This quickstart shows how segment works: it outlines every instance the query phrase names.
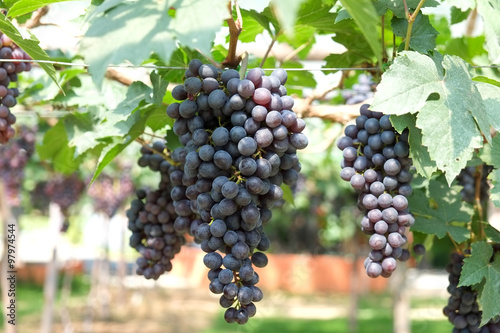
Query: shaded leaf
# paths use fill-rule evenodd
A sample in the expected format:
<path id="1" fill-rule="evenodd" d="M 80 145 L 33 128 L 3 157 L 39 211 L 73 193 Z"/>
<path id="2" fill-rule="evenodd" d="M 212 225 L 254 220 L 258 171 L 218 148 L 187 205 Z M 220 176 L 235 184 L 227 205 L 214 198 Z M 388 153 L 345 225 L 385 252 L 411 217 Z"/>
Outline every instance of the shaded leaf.
<path id="1" fill-rule="evenodd" d="M 473 214 L 473 209 L 463 201 L 458 187 L 453 187 L 449 188 L 444 182 L 437 180 L 430 180 L 428 190 L 422 189 L 414 190 L 413 194 L 409 197 L 409 204 L 412 212 L 415 216 L 416 221 L 410 230 L 415 230 L 423 233 L 436 235 L 440 239 L 448 234 L 452 239 L 458 243 L 465 241 L 470 238 L 470 232 L 464 225 L 470 221 Z"/>
<path id="2" fill-rule="evenodd" d="M 493 249 L 490 244 L 483 242 L 477 242 L 472 244 L 471 249 L 471 255 L 465 258 L 460 277 L 459 286 L 476 286 L 479 295 L 478 302 L 482 309 L 481 325 L 485 325 L 489 320 L 496 317 L 500 312 L 500 302 L 497 301 L 500 299 L 500 253 L 496 254 L 492 263 Z"/>
<path id="3" fill-rule="evenodd" d="M 412 49 L 421 53 L 427 53 L 436 47 L 436 37 L 439 33 L 434 28 L 431 24 L 428 17 L 419 12 L 414 22 L 412 29 L 409 47 Z M 395 35 L 401 37 L 406 38 L 406 35 L 408 27 L 408 21 L 403 18 L 393 17 L 391 24 Z"/>

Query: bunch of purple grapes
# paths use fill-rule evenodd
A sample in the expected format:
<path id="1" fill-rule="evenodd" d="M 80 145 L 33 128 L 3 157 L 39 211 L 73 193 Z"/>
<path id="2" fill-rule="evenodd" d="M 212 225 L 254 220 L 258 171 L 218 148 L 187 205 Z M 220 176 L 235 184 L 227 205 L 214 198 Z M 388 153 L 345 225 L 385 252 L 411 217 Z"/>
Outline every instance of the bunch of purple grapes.
<path id="1" fill-rule="evenodd" d="M 31 70 L 31 63 L 27 62 L 10 62 L 0 62 L 0 143 L 3 144 L 7 143 L 15 135 L 15 131 L 12 126 L 16 121 L 16 117 L 10 112 L 10 108 L 16 105 L 16 98 L 19 94 L 19 90 L 15 87 L 9 88 L 10 83 L 18 80 L 17 74 L 22 72 Z M 30 56 L 23 50 L 13 43 L 11 39 L 6 35 L 0 32 L 0 59 L 9 60 L 7 59 L 26 60 L 31 60 Z"/>
<path id="2" fill-rule="evenodd" d="M 401 135 L 395 131 L 389 119 L 389 115 L 369 110 L 369 105 L 365 104 L 360 107 L 360 115 L 355 119 L 355 124 L 346 126 L 345 135 L 338 140 L 337 145 L 343 152 L 342 170 L 340 175 L 343 180 L 349 181 L 352 187 L 359 193 L 358 206 L 365 214 L 361 221 L 362 231 L 371 236 L 368 243 L 372 249 L 365 263 L 367 275 L 373 278 L 380 276 L 389 277 L 396 268 L 398 259 L 405 262 L 409 257 L 409 250 L 401 248 L 407 243 L 406 230 L 416 222 L 413 215 L 409 213 L 407 196 L 412 193 L 411 185 L 412 175 L 409 170 L 412 164 L 409 155 L 408 134 L 405 130 Z"/>
<path id="3" fill-rule="evenodd" d="M 62 212 L 66 217 L 68 214 L 68 210 L 73 204 L 77 203 L 81 196 L 85 187 L 85 184 L 77 173 L 74 173 L 70 175 L 57 174 L 51 177 L 46 183 L 44 187 L 44 192 L 47 197 L 50 198 L 50 202 L 56 203 L 60 207 Z"/>
<path id="4" fill-rule="evenodd" d="M 106 174 L 101 174 L 93 183 L 86 193 L 93 199 L 95 210 L 103 213 L 110 218 L 115 215 L 117 211 L 122 205 L 125 200 L 133 193 L 133 184 L 127 172 L 123 172 L 120 179 L 116 179 Z"/>
<path id="5" fill-rule="evenodd" d="M 173 189 L 182 184 L 182 174 L 179 162 L 175 162 L 173 158 L 179 157 L 180 150 L 170 153 L 163 142 L 156 141 L 151 145 L 144 145 L 141 150 L 141 156 L 138 162 L 139 166 L 146 167 L 160 174 L 160 181 L 157 189 L 151 190 L 140 189 L 136 191 L 137 199 L 133 200 L 127 214 L 129 220 L 128 227 L 132 232 L 129 245 L 137 250 L 141 255 L 136 262 L 138 266 L 136 273 L 143 276 L 147 279 L 157 279 L 163 274 L 171 270 L 172 266 L 171 260 L 180 252 L 182 245 L 186 243 L 184 236 L 185 230 L 179 230 L 179 221 L 184 221 L 186 217 L 177 215 L 176 202 L 180 201 L 178 191 Z M 186 223 L 190 226 L 191 220 Z"/>
<path id="6" fill-rule="evenodd" d="M 463 188 L 461 191 L 462 199 L 469 203 L 474 203 L 476 196 L 476 187 L 477 179 L 476 175 L 478 171 L 477 167 L 473 166 L 470 166 L 463 169 L 457 177 L 458 182 Z M 493 169 L 491 166 L 484 164 L 479 168 L 482 168 L 481 173 L 481 181 L 479 191 L 479 198 L 482 203 L 488 200 L 490 196 L 489 194 L 490 186 L 487 178 Z"/>
<path id="7" fill-rule="evenodd" d="M 33 154 L 35 149 L 36 129 L 23 126 L 21 126 L 19 130 L 19 135 L 17 139 L 0 146 L 0 176 L 4 184 L 9 206 L 19 206 L 21 202 L 20 192 L 24 178 L 24 170 L 28 161 Z"/>
<path id="8" fill-rule="evenodd" d="M 358 82 L 352 85 L 351 89 L 343 89 L 341 92 L 342 97 L 345 99 L 345 104 L 355 104 L 363 102 L 369 98 L 373 97 L 376 84 L 369 75 L 365 74 L 360 74 L 358 77 Z"/>
<path id="9" fill-rule="evenodd" d="M 446 269 L 449 274 L 449 285 L 447 289 L 450 294 L 448 304 L 443 309 L 443 313 L 454 326 L 452 333 L 470 332 L 473 333 L 500 333 L 500 317 L 495 320 L 490 320 L 484 327 L 479 328 L 482 313 L 479 309 L 477 299 L 478 293 L 469 286 L 464 286 L 458 287 L 464 259 L 464 255 L 456 253 L 451 254 L 451 262 L 447 265 Z M 500 250 L 498 247 L 494 247 L 496 251 Z"/>

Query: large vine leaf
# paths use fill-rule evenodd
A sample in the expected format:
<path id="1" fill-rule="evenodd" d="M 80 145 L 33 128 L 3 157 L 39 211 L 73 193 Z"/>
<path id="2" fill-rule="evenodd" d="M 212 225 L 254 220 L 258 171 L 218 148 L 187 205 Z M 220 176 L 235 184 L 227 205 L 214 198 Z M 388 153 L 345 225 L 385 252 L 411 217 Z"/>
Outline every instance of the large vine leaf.
<path id="1" fill-rule="evenodd" d="M 479 295 L 478 302 L 482 308 L 481 325 L 485 325 L 491 319 L 496 317 L 500 312 L 500 281 L 500 253 L 496 254 L 492 263 L 493 249 L 490 244 L 483 242 L 477 242 L 472 244 L 471 253 L 469 257 L 465 258 L 460 277 L 459 286 L 474 286 L 478 291 Z"/>
<path id="2" fill-rule="evenodd" d="M 48 5 L 53 3 L 69 1 L 74 1 L 72 0 L 20 0 L 15 3 L 10 8 L 8 12 L 8 16 L 13 18 L 27 14 L 37 9 Z"/>
<path id="3" fill-rule="evenodd" d="M 477 11 L 481 16 L 483 20 L 484 24 L 484 28 L 486 40 L 486 46 L 488 53 L 489 58 L 492 63 L 496 64 L 500 63 L 500 1 L 477 0 Z"/>
<path id="4" fill-rule="evenodd" d="M 167 63 L 178 42 L 192 49 L 196 48 L 209 55 L 216 32 L 220 29 L 222 22 L 229 14 L 226 1 L 196 0 L 174 0 L 166 1 L 144 0 L 136 1 L 105 2 L 90 14 L 90 25 L 80 45 L 80 50 L 89 66 L 89 71 L 93 76 L 94 82 L 100 86 L 108 65 L 130 61 L 133 65 L 138 65 L 148 58 L 154 51 Z M 175 14 L 169 15 L 170 8 L 175 9 Z"/>
<path id="5" fill-rule="evenodd" d="M 382 50 L 379 40 L 378 31 L 379 17 L 375 9 L 371 0 L 340 0 L 343 6 L 349 13 L 352 18 L 356 23 L 379 62 L 381 64 Z"/>
<path id="6" fill-rule="evenodd" d="M 428 16 L 424 15 L 420 12 L 419 12 L 413 24 L 409 46 L 413 50 L 423 53 L 427 53 L 430 51 L 435 49 L 436 45 L 436 38 L 439 33 L 431 24 Z M 397 36 L 405 38 L 408 27 L 408 20 L 404 18 L 399 18 L 395 16 L 391 22 L 394 34 Z"/>
<path id="7" fill-rule="evenodd" d="M 43 60 L 50 60 L 48 56 L 45 52 L 39 45 L 39 41 L 34 35 L 30 33 L 30 39 L 25 39 L 18 30 L 4 15 L 0 13 L 0 31 L 6 35 L 16 44 L 26 52 L 32 59 Z M 58 86 L 60 88 L 59 84 L 57 80 L 55 68 L 52 64 L 40 62 L 39 65 L 50 77 Z"/>
<path id="8" fill-rule="evenodd" d="M 473 209 L 463 202 L 458 188 L 454 187 L 449 188 L 444 182 L 437 180 L 431 180 L 429 184 L 428 191 L 424 189 L 416 189 L 409 198 L 409 202 L 412 212 L 415 216 L 416 222 L 411 229 L 417 231 L 428 234 L 433 234 L 440 238 L 442 238 L 448 234 L 452 239 L 458 243 L 465 241 L 469 238 L 470 232 L 464 225 L 471 220 L 473 213 Z"/>
<path id="9" fill-rule="evenodd" d="M 489 106 L 484 103 L 477 87 L 477 82 L 472 81 L 472 68 L 459 57 L 446 55 L 442 58 L 437 55 L 433 58 L 414 52 L 403 52 L 396 59 L 387 72 L 383 73 L 382 80 L 377 89 L 371 108 L 389 114 L 395 114 L 399 115 L 418 112 L 416 126 L 422 130 L 422 144 L 428 147 L 430 156 L 436 163 L 437 167 L 445 173 L 447 181 L 451 183 L 472 156 L 474 149 L 482 146 L 482 133 L 487 139 L 491 140 L 488 115 L 491 110 L 486 110 Z"/>

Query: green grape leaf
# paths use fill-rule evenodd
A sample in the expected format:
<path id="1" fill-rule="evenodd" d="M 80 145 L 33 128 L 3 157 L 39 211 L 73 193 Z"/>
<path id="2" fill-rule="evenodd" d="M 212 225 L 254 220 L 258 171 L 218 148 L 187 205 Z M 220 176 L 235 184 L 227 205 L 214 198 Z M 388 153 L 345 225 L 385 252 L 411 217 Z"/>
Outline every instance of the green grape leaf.
<path id="1" fill-rule="evenodd" d="M 74 158 L 75 152 L 75 148 L 68 145 L 68 138 L 63 119 L 60 119 L 57 124 L 47 131 L 45 134 L 41 145 L 37 145 L 37 151 L 41 160 L 47 160 L 51 161 L 55 171 L 66 174 L 70 174 L 79 168 L 83 158 Z"/>
<path id="2" fill-rule="evenodd" d="M 30 33 L 30 36 L 27 40 L 8 19 L 4 15 L 0 13 L 0 31 L 9 37 L 12 41 L 26 52 L 32 59 L 49 61 L 50 60 L 48 56 L 45 52 L 39 45 L 39 41 L 34 35 Z M 40 62 L 39 65 L 49 76 L 58 86 L 61 89 L 57 80 L 55 68 L 52 64 Z"/>
<path id="3" fill-rule="evenodd" d="M 475 57 L 486 53 L 483 46 L 485 41 L 484 36 L 479 36 L 475 37 L 470 37 L 450 38 L 446 40 L 445 45 L 444 53 L 451 55 L 455 55 L 460 57 L 466 61 L 472 63 Z"/>
<path id="4" fill-rule="evenodd" d="M 204 54 L 209 54 L 216 34 L 219 30 L 223 20 L 229 16 L 226 2 L 222 1 L 200 0 L 175 0 L 171 1 L 137 0 L 135 1 L 120 2 L 106 1 L 100 6 L 96 7 L 95 11 L 89 15 L 90 25 L 80 45 L 80 50 L 89 66 L 89 70 L 97 86 L 100 88 L 107 66 L 111 64 L 120 64 L 125 61 L 129 61 L 136 66 L 149 58 L 153 51 L 160 56 L 167 64 L 172 53 L 177 47 L 177 43 L 193 49 L 199 48 Z M 169 14 L 169 8 L 175 8 L 173 18 Z"/>
<path id="5" fill-rule="evenodd" d="M 169 82 L 165 81 L 162 76 L 155 72 L 150 73 L 150 79 L 153 86 L 152 94 L 152 98 L 148 98 L 145 100 L 149 103 L 153 103 L 157 105 L 162 105 L 163 99 L 166 93 L 166 92 Z"/>
<path id="6" fill-rule="evenodd" d="M 99 158 L 97 166 L 91 181 L 91 183 L 95 180 L 106 166 L 139 136 L 143 134 L 149 119 L 155 112 L 155 108 L 149 108 L 145 107 L 140 109 L 135 112 L 125 121 L 124 121 L 115 125 L 126 133 L 120 137 L 114 138 L 112 143 L 108 145 L 103 149 Z"/>
<path id="7" fill-rule="evenodd" d="M 430 157 L 427 147 L 422 145 L 422 134 L 420 129 L 416 127 L 416 116 L 409 114 L 405 114 L 400 116 L 392 115 L 390 118 L 394 128 L 400 133 L 407 127 L 409 131 L 409 135 L 410 157 L 412 158 L 413 164 L 419 174 L 429 179 L 433 173 L 437 170 L 436 164 Z"/>
<path id="8" fill-rule="evenodd" d="M 374 5 L 376 6 L 379 15 L 383 15 L 387 10 L 391 10 L 395 16 L 401 18 L 405 18 L 405 13 L 403 0 L 377 0 Z M 406 0 L 409 10 L 414 9 L 419 5 L 420 0 Z M 427 0 L 422 7 L 435 7 L 439 5 L 439 2 L 432 0 Z"/>
<path id="9" fill-rule="evenodd" d="M 463 202 L 458 187 L 453 187 L 449 188 L 445 183 L 439 180 L 430 180 L 428 190 L 422 189 L 416 189 L 409 198 L 409 206 L 416 219 L 415 223 L 410 229 L 427 234 L 434 234 L 440 239 L 448 234 L 456 243 L 461 243 L 470 238 L 470 232 L 464 225 L 471 220 L 473 214 L 473 210 L 470 206 Z"/>
<path id="10" fill-rule="evenodd" d="M 182 147 L 182 145 L 180 141 L 179 136 L 174 133 L 172 129 L 168 129 L 166 132 L 166 146 L 172 151 L 176 149 L 177 148 Z"/>
<path id="11" fill-rule="evenodd" d="M 468 9 L 464 11 L 459 8 L 453 6 L 451 9 L 451 24 L 456 24 L 466 20 L 469 15 L 471 10 L 469 9 Z"/>
<path id="12" fill-rule="evenodd" d="M 500 243 L 500 230 L 498 230 L 495 228 L 490 224 L 486 224 L 484 227 L 484 231 L 489 240 L 490 240 L 495 243 Z"/>
<path id="13" fill-rule="evenodd" d="M 244 43 L 254 42 L 257 35 L 261 34 L 265 30 L 269 29 L 269 21 L 262 15 L 254 10 L 253 10 L 249 11 L 241 8 L 242 19 L 244 23 L 240 34 L 238 40 Z M 226 41 L 229 42 L 229 35 Z M 259 16 L 259 19 L 255 18 Z M 252 11 L 254 12 L 251 16 Z"/>
<path id="14" fill-rule="evenodd" d="M 413 24 L 409 46 L 412 49 L 421 53 L 427 53 L 430 51 L 435 49 L 436 45 L 436 38 L 439 33 L 431 24 L 428 16 L 426 16 L 419 12 Z M 394 34 L 397 36 L 405 38 L 408 26 L 408 20 L 403 18 L 393 17 L 391 24 Z"/>
<path id="15" fill-rule="evenodd" d="M 498 135 L 491 140 L 490 144 L 485 144 L 479 153 L 479 158 L 486 164 L 493 166 L 497 168 L 500 168 L 500 136 Z"/>
<path id="16" fill-rule="evenodd" d="M 431 159 L 435 161 L 438 168 L 443 171 L 449 184 L 453 181 L 456 176 L 471 158 L 475 148 L 480 148 L 483 140 L 480 129 L 487 140 L 491 140 L 489 129 L 489 116 L 480 93 L 476 86 L 483 83 L 472 82 L 471 67 L 461 59 L 455 56 L 447 56 L 441 57 L 436 53 L 433 58 L 414 52 L 402 52 L 382 77 L 382 81 L 378 86 L 371 109 L 389 114 L 418 113 L 416 126 L 422 130 L 422 144 L 428 147 Z"/>
<path id="17" fill-rule="evenodd" d="M 69 1 L 74 1 L 72 0 L 20 0 L 15 3 L 10 8 L 8 12 L 8 16 L 13 18 L 21 16 L 30 13 L 35 10 L 53 3 Z"/>
<path id="18" fill-rule="evenodd" d="M 486 37 L 486 47 L 488 51 L 488 55 L 491 62 L 492 63 L 496 64 L 500 62 L 500 38 L 497 36 L 500 36 L 500 1 L 481 0 L 477 0 L 477 11 L 481 16 L 483 20 L 485 37 Z"/>
<path id="19" fill-rule="evenodd" d="M 493 253 L 493 249 L 490 244 L 483 242 L 477 242 L 472 244 L 471 253 L 469 257 L 465 258 L 460 277 L 459 286 L 479 286 L 477 290 L 479 295 L 478 302 L 482 310 L 481 325 L 485 325 L 489 320 L 496 317 L 500 312 L 500 282 L 500 253 L 495 254 L 493 262 L 491 260 Z"/>
<path id="20" fill-rule="evenodd" d="M 500 169 L 494 169 L 487 178 L 492 182 L 493 186 L 493 187 L 490 191 L 490 198 L 496 207 L 500 207 Z"/>
<path id="21" fill-rule="evenodd" d="M 293 206 L 295 206 L 294 198 L 293 193 L 291 189 L 288 185 L 284 184 L 283 184 L 280 186 L 283 191 L 283 199 L 287 202 Z"/>
<path id="22" fill-rule="evenodd" d="M 285 33 L 291 36 L 295 35 L 293 27 L 294 27 L 297 17 L 298 10 L 300 7 L 301 3 L 306 0 L 272 0 L 271 3 L 275 11 L 275 14 L 280 23 L 280 25 Z"/>
<path id="23" fill-rule="evenodd" d="M 496 84 L 490 84 L 493 82 L 476 82 L 475 84 L 481 96 L 483 106 L 486 112 L 487 122 L 489 124 L 498 131 L 500 131 L 500 119 L 499 115 L 500 105 L 500 87 L 496 86 Z M 487 133 L 484 133 L 486 129 L 482 129 L 484 134 L 489 134 L 489 129 Z"/>
<path id="24" fill-rule="evenodd" d="M 320 32 L 327 33 L 335 33 L 338 29 L 337 25 L 332 23 L 336 18 L 336 14 L 331 12 L 332 5 L 323 4 L 319 1 L 315 0 L 308 0 L 303 2 L 298 12 L 297 17 L 296 26 L 307 26 L 312 27 L 316 29 Z"/>
<path id="25" fill-rule="evenodd" d="M 382 51 L 381 45 L 379 41 L 378 31 L 379 17 L 375 9 L 371 0 L 340 0 L 344 8 L 347 10 L 365 38 L 373 53 L 376 57 L 379 63 L 381 63 Z"/>

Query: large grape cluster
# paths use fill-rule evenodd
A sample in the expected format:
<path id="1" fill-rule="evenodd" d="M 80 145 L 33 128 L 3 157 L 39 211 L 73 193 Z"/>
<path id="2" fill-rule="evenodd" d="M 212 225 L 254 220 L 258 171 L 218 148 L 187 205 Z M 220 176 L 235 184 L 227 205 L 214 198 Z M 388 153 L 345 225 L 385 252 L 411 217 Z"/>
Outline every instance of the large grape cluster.
<path id="1" fill-rule="evenodd" d="M 6 197 L 10 206 L 19 206 L 21 201 L 20 195 L 20 191 L 24 177 L 24 169 L 29 159 L 33 154 L 35 149 L 36 129 L 20 126 L 19 135 L 17 139 L 12 141 L 7 144 L 0 146 L 0 176 L 5 186 Z"/>
<path id="2" fill-rule="evenodd" d="M 170 178 L 180 169 L 167 160 L 165 143 L 156 140 L 151 146 L 145 145 L 141 150 L 141 156 L 138 162 L 141 167 L 148 167 L 152 170 L 160 173 L 160 181 L 157 189 L 151 190 L 140 189 L 136 191 L 137 198 L 133 200 L 127 214 L 129 220 L 128 227 L 132 232 L 129 245 L 137 250 L 142 255 L 136 260 L 137 266 L 136 273 L 148 279 L 157 279 L 164 273 L 172 269 L 171 261 L 180 250 L 182 245 L 186 243 L 183 233 L 177 233 L 174 227 L 177 215 L 171 193 L 174 186 Z"/>
<path id="3" fill-rule="evenodd" d="M 27 62 L 2 62 L 0 64 L 0 143 L 3 144 L 7 143 L 15 134 L 15 130 L 12 126 L 16 121 L 16 117 L 10 112 L 10 108 L 17 104 L 16 98 L 19 94 L 19 90 L 15 87 L 8 88 L 11 82 L 16 82 L 18 79 L 17 74 L 22 72 L 31 70 L 31 63 Z M 23 60 L 31 60 L 28 54 L 12 42 L 12 41 L 7 35 L 0 33 L 0 59 L 6 60 L 10 59 Z"/>
<path id="4" fill-rule="evenodd" d="M 479 185 L 479 200 L 483 202 L 489 199 L 489 191 L 490 187 L 487 178 L 493 169 L 491 166 L 484 164 L 478 167 L 470 166 L 463 169 L 457 177 L 458 182 L 463 188 L 461 191 L 462 199 L 469 203 L 474 203 L 476 199 L 476 192 L 477 174 L 480 170 L 481 183 Z"/>
<path id="5" fill-rule="evenodd" d="M 256 285 L 260 278 L 253 267 L 265 267 L 269 259 L 263 252 L 271 246 L 262 226 L 271 218 L 271 209 L 283 196 L 282 183 L 290 185 L 297 181 L 300 168 L 296 150 L 305 148 L 309 142 L 302 132 L 306 123 L 292 111 L 293 99 L 286 95 L 285 83 L 288 77 L 284 70 L 278 68 L 269 77 L 259 68 L 249 70 L 245 78 L 241 79 L 238 71 L 231 69 L 222 71 L 211 65 L 205 65 L 195 58 L 189 65 L 184 84 L 173 88 L 172 96 L 181 102 L 169 104 L 166 114 L 175 119 L 173 129 L 185 147 L 182 156 L 183 185 L 185 189 L 185 199 L 181 199 L 176 206 L 177 215 L 189 217 L 192 221 L 189 230 L 206 253 L 203 262 L 208 267 L 209 289 L 216 294 L 220 294 L 220 305 L 226 309 L 225 320 L 230 323 L 244 324 L 257 312 L 254 303 L 263 299 L 263 293 Z M 182 222 L 180 230 L 187 230 L 187 225 Z"/>
<path id="6" fill-rule="evenodd" d="M 407 228 L 414 224 L 414 217 L 409 213 L 407 197 L 413 192 L 410 183 L 412 179 L 412 175 L 409 170 L 412 163 L 409 157 L 408 135 L 406 131 L 399 135 L 393 128 L 388 115 L 378 112 L 369 111 L 369 105 L 365 104 L 360 107 L 360 115 L 355 119 L 355 124 L 346 126 L 345 135 L 338 140 L 337 145 L 343 152 L 342 170 L 340 175 L 343 180 L 349 181 L 352 187 L 359 193 L 358 206 L 365 214 L 361 221 L 362 231 L 370 235 L 369 244 L 372 249 L 365 262 L 365 266 L 367 275 L 374 278 L 380 276 L 389 277 L 396 268 L 398 259 L 405 262 L 409 257 L 409 250 L 401 248 L 407 243 L 406 232 Z"/>
<path id="7" fill-rule="evenodd" d="M 470 332 L 473 333 L 500 333 L 500 318 L 492 320 L 479 329 L 482 313 L 479 309 L 477 298 L 477 291 L 472 290 L 471 286 L 464 286 L 458 287 L 463 264 L 464 255 L 456 253 L 451 254 L 451 262 L 447 265 L 446 269 L 449 274 L 449 285 L 447 289 L 450 294 L 448 303 L 443 309 L 444 314 L 454 326 L 452 333 Z"/>

